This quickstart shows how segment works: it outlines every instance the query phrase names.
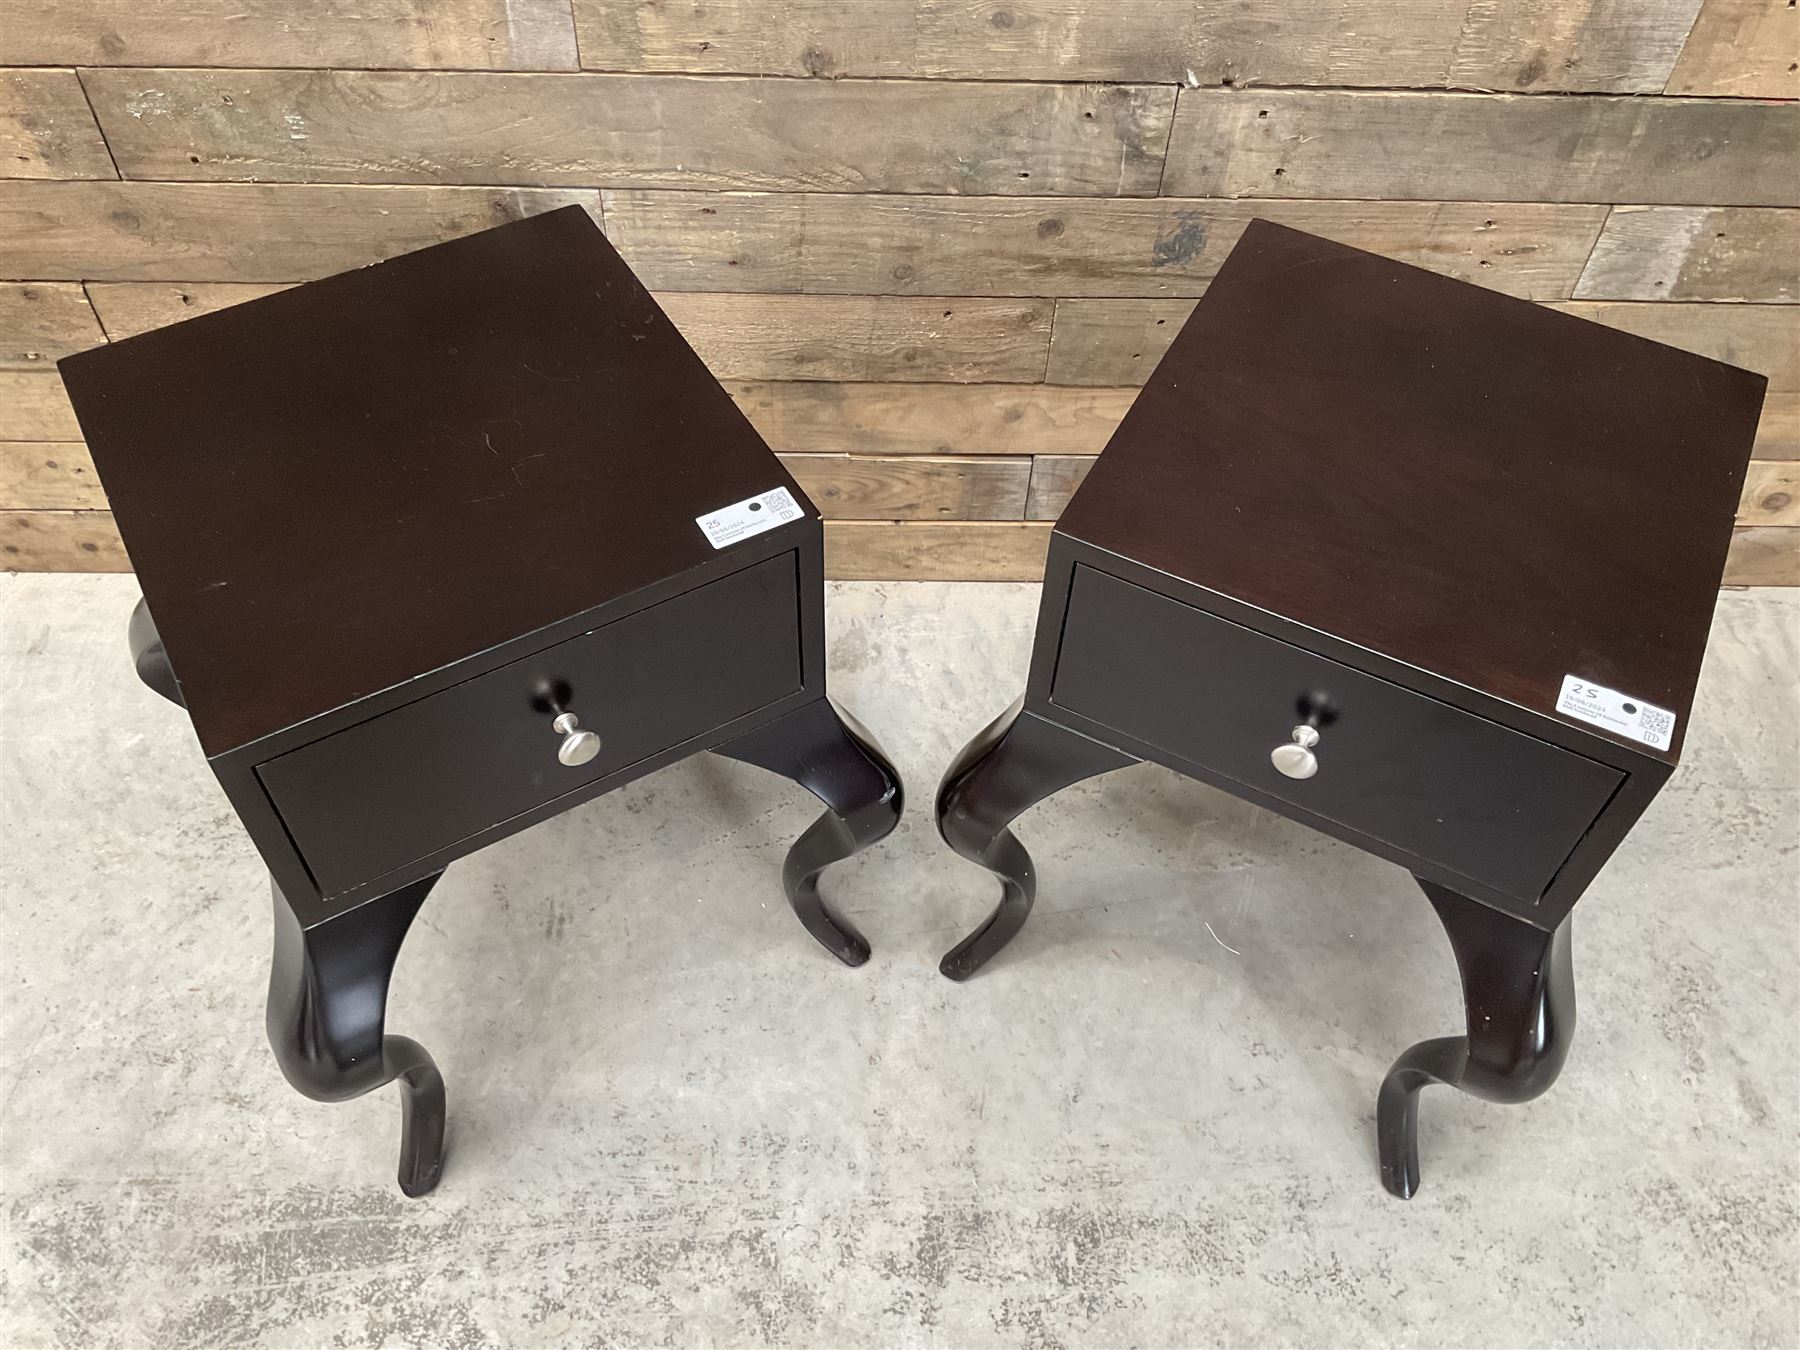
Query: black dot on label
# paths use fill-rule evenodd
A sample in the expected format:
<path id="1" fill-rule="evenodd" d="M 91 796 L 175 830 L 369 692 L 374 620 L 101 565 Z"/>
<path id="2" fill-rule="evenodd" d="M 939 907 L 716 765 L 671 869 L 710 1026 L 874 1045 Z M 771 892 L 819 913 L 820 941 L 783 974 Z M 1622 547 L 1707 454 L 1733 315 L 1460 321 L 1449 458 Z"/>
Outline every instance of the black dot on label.
<path id="1" fill-rule="evenodd" d="M 748 510 L 754 512 L 759 511 L 763 508 L 760 502 L 752 502 L 748 504 Z"/>
<path id="2" fill-rule="evenodd" d="M 1637 706 L 1629 702 L 1626 702 L 1621 705 L 1623 711 L 1629 715 L 1635 715 L 1638 711 Z"/>

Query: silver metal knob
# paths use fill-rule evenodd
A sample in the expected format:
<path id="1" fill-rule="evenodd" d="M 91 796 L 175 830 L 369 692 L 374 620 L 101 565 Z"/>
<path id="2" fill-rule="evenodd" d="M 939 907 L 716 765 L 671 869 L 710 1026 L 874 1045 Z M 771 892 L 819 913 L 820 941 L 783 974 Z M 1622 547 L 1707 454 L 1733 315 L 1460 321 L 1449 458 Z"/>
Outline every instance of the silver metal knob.
<path id="1" fill-rule="evenodd" d="M 1309 724 L 1294 727 L 1290 743 L 1280 745 L 1273 750 L 1270 757 L 1275 768 L 1285 776 L 1295 779 L 1308 779 L 1318 772 L 1318 760 L 1312 750 L 1321 740 L 1317 729 Z"/>
<path id="2" fill-rule="evenodd" d="M 601 747 L 601 738 L 594 732 L 579 729 L 579 720 L 574 713 L 564 712 L 556 717 L 552 724 L 553 730 L 563 737 L 558 748 L 558 759 L 563 765 L 572 767 L 586 764 L 595 758 Z"/>

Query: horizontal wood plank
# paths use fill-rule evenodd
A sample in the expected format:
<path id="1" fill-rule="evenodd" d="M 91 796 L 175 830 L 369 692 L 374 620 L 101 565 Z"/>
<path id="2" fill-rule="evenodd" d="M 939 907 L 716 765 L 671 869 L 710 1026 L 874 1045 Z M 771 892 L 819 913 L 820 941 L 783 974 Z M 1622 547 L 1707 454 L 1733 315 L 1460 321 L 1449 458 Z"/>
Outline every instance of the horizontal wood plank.
<path id="1" fill-rule="evenodd" d="M 1577 299 L 1735 301 L 1793 303 L 1800 300 L 1800 211 L 1756 208 L 1624 206 L 1613 208 L 1575 291 Z"/>
<path id="2" fill-rule="evenodd" d="M 1756 526 L 1736 529 L 1733 536 L 1724 577 L 1724 584 L 1730 586 L 1800 586 L 1800 529 L 1775 526 Z"/>
<path id="3" fill-rule="evenodd" d="M 0 181 L 0 275 L 76 280 L 161 280 L 287 282 L 313 279 L 574 202 L 597 208 L 598 194 L 577 189 Z"/>
<path id="4" fill-rule="evenodd" d="M 1042 378 L 1050 333 L 1051 304 L 1043 301 L 997 299 L 672 293 L 657 298 L 718 379 L 918 381 L 945 380 L 1036 381 Z M 95 283 L 88 288 L 108 335 L 118 339 L 270 293 L 279 287 L 236 284 Z"/>
<path id="5" fill-rule="evenodd" d="M 1723 99 L 1559 98 L 1492 94 L 1207 89 L 1182 90 L 1161 191 L 1174 196 L 1407 199 L 1800 206 L 1800 104 Z"/>
<path id="6" fill-rule="evenodd" d="M 776 450 L 895 455 L 1028 455 L 1048 453 L 1097 453 L 1135 398 L 1135 390 L 1070 388 L 1035 384 L 950 384 L 797 382 L 730 382 L 726 387 L 764 438 Z"/>
<path id="7" fill-rule="evenodd" d="M 1800 526 L 1800 464 L 1793 461 L 1753 461 L 1749 466 L 1737 518 L 1740 525 L 1757 526 Z"/>
<path id="8" fill-rule="evenodd" d="M 106 502 L 85 445 L 80 442 L 0 442 L 0 508 L 102 509 Z"/>
<path id="9" fill-rule="evenodd" d="M 0 368 L 50 369 L 56 358 L 102 344 L 104 336 L 80 284 L 28 281 L 24 282 L 0 282 Z"/>
<path id="10" fill-rule="evenodd" d="M 1046 377 L 1053 384 L 1142 386 L 1194 310 L 1194 300 L 1068 299 L 1057 302 Z"/>
<path id="11" fill-rule="evenodd" d="M 1022 458 L 881 457 L 819 454 L 784 454 L 780 458 L 827 520 L 1017 520 L 1023 518 L 1032 463 Z"/>
<path id="12" fill-rule="evenodd" d="M 1532 299 L 1568 298 L 1606 215 L 1605 206 L 1471 203 L 979 198 L 637 191 L 604 193 L 606 233 L 652 289 L 1043 296 L 1192 296 L 1200 294 L 1251 218 L 1260 216 Z"/>
<path id="13" fill-rule="evenodd" d="M 52 370 L 18 370 L 0 369 L 0 441 L 63 441 L 80 439 L 81 433 L 59 376 Z M 0 344 L 8 340 L 0 334 Z"/>
<path id="14" fill-rule="evenodd" d="M 118 176 L 74 70 L 22 70 L 0 70 L 0 178 L 33 179 L 112 179 Z"/>
<path id="15" fill-rule="evenodd" d="M 1041 580 L 1051 526 L 1042 522 L 922 522 L 827 521 L 825 525 L 825 570 L 828 578 L 843 580 Z"/>
<path id="16" fill-rule="evenodd" d="M 1705 0 L 1666 87 L 1669 94 L 1773 98 L 1800 98 L 1800 75 L 1795 66 L 1800 59 L 1800 9 L 1781 0 Z"/>
<path id="17" fill-rule="evenodd" d="M 1116 0 L 1102 7 L 1049 0 L 918 4 L 917 0 L 791 1 L 778 5 L 739 0 L 670 4 L 574 0 L 583 64 L 599 69 L 761 73 L 821 77 L 863 76 L 1157 81 L 1198 85 L 1304 84 L 1658 92 L 1667 79 L 1698 9 L 1697 0 L 1636 0 L 1628 5 L 1599 0 L 1452 0 L 1448 3 L 1397 4 L 1374 0 L 1329 0 L 1305 5 L 1279 0 L 1239 0 L 1231 5 L 1170 3 L 1166 0 Z"/>
<path id="18" fill-rule="evenodd" d="M 1044 455 L 1034 458 L 1026 514 L 1027 519 L 1053 521 L 1058 518 L 1075 490 L 1097 461 L 1093 456 Z"/>
<path id="19" fill-rule="evenodd" d="M 298 66 L 394 68 L 573 69 L 577 63 L 574 31 L 566 0 L 245 0 L 20 0 L 7 4 L 0 28 L 0 64 L 104 66 Z"/>
<path id="20" fill-rule="evenodd" d="M 129 572 L 130 565 L 109 511 L 0 510 L 0 571 L 63 572 Z"/>
<path id="21" fill-rule="evenodd" d="M 380 183 L 450 183 L 976 194 L 1074 194 L 1149 197 L 1157 192 L 1175 99 L 1173 88 L 1146 86 L 781 80 L 630 75 L 437 72 L 138 70 L 85 71 L 83 78 L 123 176 L 136 179 Z"/>

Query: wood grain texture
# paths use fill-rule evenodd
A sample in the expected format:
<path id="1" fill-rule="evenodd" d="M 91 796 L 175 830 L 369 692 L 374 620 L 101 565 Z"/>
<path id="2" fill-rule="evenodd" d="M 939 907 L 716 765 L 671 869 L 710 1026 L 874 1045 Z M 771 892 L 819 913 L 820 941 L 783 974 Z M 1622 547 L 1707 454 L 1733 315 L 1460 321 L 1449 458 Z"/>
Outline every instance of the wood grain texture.
<path id="1" fill-rule="evenodd" d="M 116 171 L 75 72 L 71 70 L 0 70 L 0 178 L 60 179 L 117 178 Z"/>
<path id="2" fill-rule="evenodd" d="M 1706 0 L 1667 84 L 1668 94 L 1794 99 L 1800 96 L 1800 9 L 1781 0 Z"/>
<path id="3" fill-rule="evenodd" d="M 283 0 L 58 0 L 53 4 L 8 0 L 0 27 L 0 64 L 105 66 L 305 66 L 393 68 L 572 69 L 577 65 L 574 32 L 566 0 L 309 0 L 302 5 Z"/>
<path id="4" fill-rule="evenodd" d="M 1730 586 L 1800 586 L 1800 529 L 1770 526 L 1758 526 L 1735 529 L 1727 561 L 1723 584 Z"/>
<path id="5" fill-rule="evenodd" d="M 1042 455 L 1034 458 L 1026 512 L 1027 519 L 1054 521 L 1094 464 L 1095 456 Z"/>
<path id="6" fill-rule="evenodd" d="M 603 194 L 606 233 L 652 289 L 1048 296 L 1197 296 L 1251 219 L 1260 216 L 1529 298 L 1568 298 L 1606 215 L 1604 206 L 1552 204 L 981 198 L 634 191 Z"/>
<path id="7" fill-rule="evenodd" d="M 1041 580 L 1051 526 L 1036 522 L 912 522 L 826 521 L 825 526 L 825 569 L 827 578 L 845 580 Z"/>
<path id="8" fill-rule="evenodd" d="M 0 571 L 125 572 L 132 570 L 109 511 L 17 510 L 0 509 Z"/>
<path id="9" fill-rule="evenodd" d="M 136 179 L 394 183 L 454 183 L 976 194 L 1075 194 L 1149 197 L 1157 192 L 1176 94 L 1167 87 L 874 81 L 810 81 L 662 76 L 423 72 L 136 70 L 86 71 L 84 80 L 123 176 Z"/>
<path id="10" fill-rule="evenodd" d="M 1574 293 L 1578 299 L 1736 301 L 1793 303 L 1800 300 L 1800 211 L 1750 208 L 1621 206 L 1612 210 Z"/>
<path id="11" fill-rule="evenodd" d="M 1491 200 L 1800 206 L 1800 104 L 1724 99 L 1564 98 L 1448 93 L 1243 90 L 1183 90 L 1169 146 L 1162 191 L 1173 196 Z"/>
<path id="12" fill-rule="evenodd" d="M 1042 378 L 1049 340 L 1051 307 L 1046 301 L 958 298 L 669 293 L 657 299 L 718 378 L 744 380 L 911 381 L 955 380 L 1036 381 Z M 273 292 L 280 286 L 209 283 L 93 283 L 88 289 L 106 332 L 116 340 Z"/>
<path id="13" fill-rule="evenodd" d="M 320 277 L 570 203 L 598 206 L 596 193 L 574 189 L 0 181 L 0 275 L 75 280 L 158 280 L 289 282 Z"/>
<path id="14" fill-rule="evenodd" d="M 80 442 L 20 442 L 0 441 L 0 508 L 102 509 L 106 502 L 85 446 Z"/>
<path id="15" fill-rule="evenodd" d="M 1800 465 L 1792 461 L 1753 461 L 1749 467 L 1737 519 L 1741 526 L 1800 526 Z"/>
<path id="16" fill-rule="evenodd" d="M 1577 301 L 1553 303 L 1550 307 L 1765 374 L 1770 379 L 1755 450 L 1760 459 L 1800 458 L 1800 309 L 1774 305 L 1688 304 Z M 1057 303 L 1046 379 L 1054 383 L 1143 384 L 1193 309 L 1190 301 L 1116 300 L 1064 300 Z"/>
<path id="17" fill-rule="evenodd" d="M 1313 5 L 1250 0 L 1228 6 L 1118 0 L 1101 10 L 1063 0 L 958 0 L 920 5 L 914 0 L 790 0 L 776 7 L 749 0 L 713 0 L 705 5 L 637 0 L 574 0 L 583 63 L 596 69 L 763 73 L 822 77 L 863 76 L 1158 81 L 1202 85 L 1295 84 L 1661 91 L 1693 21 L 1698 0 L 1455 0 L 1451 3 L 1329 0 Z"/>
<path id="18" fill-rule="evenodd" d="M 768 443 L 778 451 L 844 452 L 880 455 L 1021 455 L 1098 452 L 1130 405 L 1135 390 L 1070 388 L 1041 385 L 991 384 L 830 383 L 831 382 L 729 382 L 726 387 Z"/>
<path id="19" fill-rule="evenodd" d="M 717 378 L 724 379 L 781 379 L 849 381 L 942 380 L 1038 381 L 1043 377 L 1053 307 L 1047 301 L 873 296 L 824 296 L 672 293 L 656 297 Z"/>
<path id="20" fill-rule="evenodd" d="M 783 454 L 781 460 L 827 520 L 1017 520 L 1023 518 L 1032 462 L 1021 458 L 878 457 L 823 454 Z"/>
<path id="21" fill-rule="evenodd" d="M 0 282 L 0 368 L 48 369 L 57 357 L 101 344 L 105 338 L 80 284 L 29 281 L 25 282 Z"/>
<path id="22" fill-rule="evenodd" d="M 53 370 L 0 370 L 0 441 L 62 441 L 79 439 L 81 434 L 60 379 Z"/>

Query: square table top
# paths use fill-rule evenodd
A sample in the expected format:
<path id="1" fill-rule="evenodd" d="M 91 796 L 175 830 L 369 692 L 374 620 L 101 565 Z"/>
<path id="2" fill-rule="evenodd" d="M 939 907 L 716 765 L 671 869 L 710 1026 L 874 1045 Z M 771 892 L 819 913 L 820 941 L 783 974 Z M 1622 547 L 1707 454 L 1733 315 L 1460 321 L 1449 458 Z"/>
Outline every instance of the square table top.
<path id="1" fill-rule="evenodd" d="M 122 535 L 207 754 L 221 753 L 598 606 L 716 558 L 695 517 L 784 486 L 816 516 L 791 478 L 581 207 L 570 207 L 468 236 L 72 356 L 59 364 Z"/>
<path id="2" fill-rule="evenodd" d="M 1690 709 L 1766 382 L 1760 375 L 1259 219 L 1249 227 L 1063 514 L 1056 530 L 1191 583 L 1539 713 L 1553 713 L 1566 675 L 1588 680 L 1679 714 L 1671 761 Z"/>

